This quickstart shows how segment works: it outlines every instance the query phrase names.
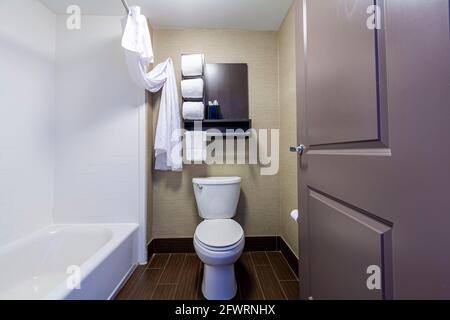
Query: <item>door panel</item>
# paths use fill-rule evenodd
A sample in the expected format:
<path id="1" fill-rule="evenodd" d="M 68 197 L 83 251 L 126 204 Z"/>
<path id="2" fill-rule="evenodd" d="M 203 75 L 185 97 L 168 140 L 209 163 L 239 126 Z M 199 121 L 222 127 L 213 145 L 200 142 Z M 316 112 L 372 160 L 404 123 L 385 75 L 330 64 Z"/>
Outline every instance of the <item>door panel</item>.
<path id="1" fill-rule="evenodd" d="M 308 10 L 308 43 L 307 52 L 308 60 L 307 87 L 308 91 L 307 116 L 309 142 L 311 146 L 339 143 L 362 141 L 376 141 L 380 139 L 379 124 L 379 112 L 377 96 L 377 60 L 376 33 L 366 27 L 367 16 L 366 11 L 369 6 L 373 4 L 373 0 L 346 0 L 342 1 L 328 0 L 313 0 L 307 2 Z"/>
<path id="2" fill-rule="evenodd" d="M 447 122 L 450 117 L 450 25 L 448 0 L 403 0 L 375 1 L 382 9 L 382 30 L 372 31 L 366 30 L 367 8 L 374 1 L 358 0 L 299 0 L 297 7 L 297 80 L 299 143 L 306 146 L 307 152 L 299 158 L 299 205 L 300 277 L 302 298 L 329 299 L 358 298 L 383 299 L 450 299 L 450 255 L 445 254 L 446 243 L 450 243 L 450 151 L 449 145 L 450 127 Z M 368 263 L 379 264 L 383 271 L 383 286 L 379 293 L 364 289 L 368 275 L 361 275 L 361 269 Z"/>
<path id="3" fill-rule="evenodd" d="M 389 273 L 392 267 L 389 255 L 391 251 L 391 228 L 367 217 L 366 215 L 329 197 L 310 190 L 308 199 L 309 227 L 310 231 L 309 244 L 310 256 L 311 280 L 314 285 L 311 292 L 314 299 L 380 299 L 392 293 L 379 290 L 369 290 L 366 283 L 369 276 L 367 271 L 370 266 L 378 266 L 383 274 Z M 382 288 L 389 288 L 384 282 L 385 277 L 380 275 L 380 281 Z"/>

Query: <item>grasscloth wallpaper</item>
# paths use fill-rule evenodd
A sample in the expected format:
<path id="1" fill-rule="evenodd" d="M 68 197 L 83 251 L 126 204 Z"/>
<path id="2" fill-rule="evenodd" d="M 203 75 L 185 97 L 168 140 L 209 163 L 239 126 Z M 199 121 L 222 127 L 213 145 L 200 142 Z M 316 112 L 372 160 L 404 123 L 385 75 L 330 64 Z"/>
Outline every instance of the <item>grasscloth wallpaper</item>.
<path id="1" fill-rule="evenodd" d="M 297 146 L 297 133 L 296 86 L 296 67 L 295 44 L 295 10 L 291 9 L 280 29 L 278 34 L 279 52 L 279 75 L 280 123 L 280 172 L 279 176 L 280 182 L 280 234 L 292 249 L 294 253 L 298 254 L 298 230 L 297 225 L 290 217 L 290 212 L 298 207 L 297 200 L 297 158 L 295 154 L 288 152 L 290 146 Z"/>
<path id="2" fill-rule="evenodd" d="M 175 29 L 167 30 L 153 30 L 153 42 L 155 53 L 155 63 L 160 63 L 168 57 L 173 58 L 178 85 L 181 80 L 181 53 L 204 53 L 208 63 L 247 63 L 249 68 L 249 92 L 250 114 L 254 128 L 280 129 L 280 103 L 295 97 L 295 83 L 288 86 L 280 86 L 279 80 L 292 81 L 290 72 L 279 73 L 280 58 L 279 51 L 281 45 L 283 57 L 293 58 L 295 53 L 287 52 L 295 47 L 287 45 L 289 26 L 278 32 L 260 32 L 229 30 Z M 284 219 L 280 215 L 282 208 L 281 199 L 287 199 L 283 194 L 285 190 L 280 188 L 280 175 L 270 176 L 260 176 L 260 165 L 217 165 L 213 166 L 187 165 L 182 173 L 173 173 L 153 171 L 150 178 L 152 188 L 149 188 L 150 197 L 149 220 L 152 227 L 151 238 L 165 238 L 192 237 L 201 220 L 198 215 L 192 185 L 192 178 L 210 176 L 239 176 L 243 178 L 241 197 L 238 208 L 237 219 L 245 230 L 246 235 L 257 236 L 280 235 L 281 230 L 288 229 L 287 225 L 282 228 Z M 159 95 L 157 94 L 150 103 L 153 124 L 149 134 L 154 138 L 159 105 Z M 295 100 L 281 107 L 291 114 L 282 115 L 283 119 L 294 120 Z M 295 137 L 295 127 L 290 123 L 286 123 L 285 137 Z M 291 206 L 292 197 L 297 190 L 291 190 L 283 210 Z M 285 240 L 297 238 L 286 231 Z M 292 73 L 296 68 L 291 63 Z M 281 212 L 288 217 L 289 212 Z M 292 178 L 292 183 L 296 184 L 296 180 Z M 296 243 L 290 246 L 296 249 Z M 283 142 L 283 146 L 291 142 Z M 279 163 L 282 168 L 285 163 Z M 284 187 L 291 188 L 292 184 Z M 292 62 L 288 61 L 281 65 Z"/>
<path id="3" fill-rule="evenodd" d="M 192 237 L 200 220 L 193 193 L 192 178 L 208 176 L 241 176 L 243 180 L 237 219 L 241 224 L 247 235 L 277 235 L 279 230 L 279 211 L 280 201 L 278 185 L 278 176 L 261 176 L 259 165 L 228 165 L 206 166 L 191 165 L 185 167 L 182 173 L 153 172 L 153 234 L 154 238 L 179 237 Z M 208 63 L 247 63 L 249 67 L 249 90 L 250 114 L 255 128 L 279 128 L 278 89 L 278 59 L 277 36 L 275 32 L 254 32 L 223 30 L 154 30 L 153 37 L 156 62 L 161 62 L 168 57 L 173 58 L 178 85 L 181 79 L 181 53 L 204 53 Z M 154 119 L 156 120 L 157 107 L 154 107 Z M 159 100 L 154 104 L 159 107 Z"/>

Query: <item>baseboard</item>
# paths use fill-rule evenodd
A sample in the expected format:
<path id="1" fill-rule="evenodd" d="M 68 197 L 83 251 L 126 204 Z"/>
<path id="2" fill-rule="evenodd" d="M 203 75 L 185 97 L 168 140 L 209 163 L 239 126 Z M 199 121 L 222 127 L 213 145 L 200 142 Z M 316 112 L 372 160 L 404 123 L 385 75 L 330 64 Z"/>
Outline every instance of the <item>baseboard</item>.
<path id="1" fill-rule="evenodd" d="M 298 259 L 286 243 L 282 237 L 276 236 L 252 236 L 246 237 L 246 241 L 244 251 L 279 251 L 282 253 L 289 265 L 296 275 L 298 275 Z M 193 243 L 193 238 L 167 238 L 165 239 L 153 239 L 148 246 L 148 255 L 150 259 L 153 254 L 164 253 L 195 253 L 195 249 Z"/>
<path id="2" fill-rule="evenodd" d="M 167 238 L 163 239 L 153 239 L 148 246 L 148 253 L 149 257 L 156 253 L 195 253 L 195 249 L 193 243 L 193 238 Z M 257 237 L 246 237 L 246 241 L 244 251 L 278 251 L 279 247 L 278 245 L 279 241 L 277 236 L 259 236 Z"/>
<path id="3" fill-rule="evenodd" d="M 157 253 L 195 253 L 193 242 L 193 238 L 168 238 L 164 239 L 153 239 L 149 245 L 149 255 Z"/>
<path id="4" fill-rule="evenodd" d="M 297 257 L 282 237 L 278 237 L 279 239 L 279 250 L 285 258 L 291 268 L 298 277 L 299 275 L 299 260 Z"/>
<path id="5" fill-rule="evenodd" d="M 244 249 L 244 251 L 278 251 L 278 237 L 276 236 L 248 236 L 250 237 L 246 237 L 246 241 Z"/>

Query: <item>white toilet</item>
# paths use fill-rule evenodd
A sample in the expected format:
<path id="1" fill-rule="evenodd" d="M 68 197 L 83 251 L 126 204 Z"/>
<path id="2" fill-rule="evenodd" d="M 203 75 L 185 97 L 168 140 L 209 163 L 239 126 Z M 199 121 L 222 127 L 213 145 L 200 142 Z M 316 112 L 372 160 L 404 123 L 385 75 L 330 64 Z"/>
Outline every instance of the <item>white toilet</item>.
<path id="1" fill-rule="evenodd" d="M 237 284 L 234 269 L 234 263 L 238 260 L 242 253 L 244 248 L 245 240 L 243 229 L 237 222 L 232 219 L 235 216 L 240 194 L 241 177 L 215 177 L 213 178 L 197 178 L 193 179 L 194 190 L 200 216 L 205 220 L 197 227 L 194 237 L 194 245 L 198 256 L 204 264 L 204 273 L 202 285 L 202 292 L 206 299 L 211 300 L 230 300 L 236 295 L 237 289 Z"/>

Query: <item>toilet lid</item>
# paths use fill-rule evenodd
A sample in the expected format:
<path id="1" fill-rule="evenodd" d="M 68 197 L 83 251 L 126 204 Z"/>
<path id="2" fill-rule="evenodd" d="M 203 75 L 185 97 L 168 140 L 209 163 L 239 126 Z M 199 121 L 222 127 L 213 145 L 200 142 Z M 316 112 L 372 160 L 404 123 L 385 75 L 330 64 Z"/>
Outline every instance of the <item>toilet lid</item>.
<path id="1" fill-rule="evenodd" d="M 197 228 L 195 234 L 198 240 L 199 240 L 207 246 L 219 248 L 232 246 L 238 242 L 243 238 L 244 234 L 242 227 L 235 221 L 231 219 L 216 219 L 212 220 L 206 220 L 201 223 Z"/>

